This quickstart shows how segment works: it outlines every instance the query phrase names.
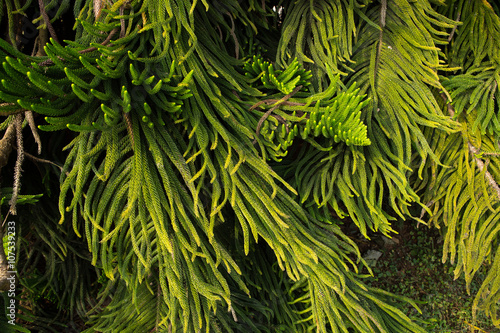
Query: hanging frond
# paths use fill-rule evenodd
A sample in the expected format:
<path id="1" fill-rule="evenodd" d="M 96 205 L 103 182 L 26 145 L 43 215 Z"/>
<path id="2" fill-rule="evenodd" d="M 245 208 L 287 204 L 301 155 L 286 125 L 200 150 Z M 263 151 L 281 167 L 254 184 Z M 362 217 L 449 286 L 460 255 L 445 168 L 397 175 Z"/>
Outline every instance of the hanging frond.
<path id="1" fill-rule="evenodd" d="M 461 123 L 461 133 L 446 136 L 430 129 L 425 135 L 433 140 L 432 148 L 444 166 L 437 165 L 433 162 L 427 162 L 422 180 L 417 180 L 414 185 L 422 192 L 422 199 L 432 212 L 428 222 L 443 230 L 444 237 L 443 262 L 447 260 L 456 264 L 454 272 L 455 278 L 464 276 L 468 287 L 479 270 L 486 266 L 487 275 L 473 301 L 473 315 L 480 309 L 492 318 L 494 324 L 499 326 L 498 309 L 498 300 L 500 296 L 500 281 L 498 273 L 500 259 L 498 225 L 500 215 L 499 159 L 500 153 L 498 144 L 499 126 L 498 112 L 499 54 L 499 32 L 500 20 L 491 5 L 486 1 L 452 1 L 443 11 L 462 20 L 463 24 L 456 27 L 446 54 L 451 64 L 461 66 L 460 71 L 443 79 L 443 86 L 448 90 L 452 102 L 446 106 L 448 113 Z M 422 163 L 421 159 L 416 159 L 416 164 Z"/>

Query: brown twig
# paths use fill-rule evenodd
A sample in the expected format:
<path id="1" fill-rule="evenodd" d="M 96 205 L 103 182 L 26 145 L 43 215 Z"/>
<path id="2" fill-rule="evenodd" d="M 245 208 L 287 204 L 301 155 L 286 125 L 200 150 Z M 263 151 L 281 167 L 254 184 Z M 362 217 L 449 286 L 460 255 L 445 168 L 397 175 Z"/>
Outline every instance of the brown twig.
<path id="1" fill-rule="evenodd" d="M 127 128 L 127 130 L 130 140 L 133 149 L 135 147 L 134 136 L 132 122 L 129 113 L 123 113 L 123 116 L 125 120 Z"/>
<path id="2" fill-rule="evenodd" d="M 60 44 L 58 40 L 57 36 L 48 16 L 48 15 L 45 10 L 45 5 L 43 0 L 38 0 L 40 11 L 41 13 L 48 30 L 52 38 L 59 44 Z"/>
<path id="3" fill-rule="evenodd" d="M 263 104 L 270 105 L 275 103 L 279 101 L 278 99 L 265 99 L 267 100 L 260 101 L 256 103 L 249 108 L 249 111 L 251 111 Z M 306 103 L 294 102 L 284 101 L 286 102 L 282 102 L 281 105 L 294 106 L 304 106 L 308 105 Z M 310 105 L 315 105 L 316 101 L 315 101 Z"/>
<path id="4" fill-rule="evenodd" d="M 231 21 L 232 26 L 230 32 L 230 33 L 233 38 L 235 45 L 235 58 L 238 59 L 239 57 L 239 43 L 235 33 L 235 26 L 234 21 L 230 12 L 227 11 L 226 13 L 229 17 Z"/>
<path id="5" fill-rule="evenodd" d="M 120 19 L 120 38 L 121 38 L 125 37 L 126 29 L 125 23 L 125 19 L 122 17 Z M 124 15 L 125 5 L 124 3 L 121 7 L 120 5 L 119 12 L 120 16 L 123 16 Z"/>
<path id="6" fill-rule="evenodd" d="M 8 126 L 8 127 L 0 141 L 0 169 L 7 165 L 9 157 L 14 145 L 15 135 L 15 124 L 13 123 Z M 10 276 L 8 273 L 7 259 L 3 247 L 0 247 L 0 291 L 4 291 L 8 290 L 10 282 L 6 279 Z M 4 239 L 3 238 L 3 230 L 2 228 L 9 214 L 8 212 L 3 223 L 0 227 L 0 238 Z"/>
<path id="7" fill-rule="evenodd" d="M 6 165 L 7 165 L 10 154 L 13 148 L 14 141 L 15 137 L 15 126 L 12 122 L 8 127 L 4 134 L 2 139 L 0 141 L 0 170 Z"/>
<path id="8" fill-rule="evenodd" d="M 456 24 L 453 28 L 448 38 L 448 42 L 450 42 L 452 39 L 456 30 L 458 24 Z M 461 12 L 459 12 L 455 21 L 459 21 L 461 16 Z"/>
<path id="9" fill-rule="evenodd" d="M 36 37 L 31 55 L 34 57 L 36 56 L 39 57 L 47 56 L 44 49 L 44 47 L 48 42 L 48 35 L 49 37 L 48 30 L 45 28 L 41 29 L 39 29 L 39 32 L 37 37 Z"/>
<path id="10" fill-rule="evenodd" d="M 217 25 L 217 28 L 219 32 L 219 36 L 221 41 L 223 41 L 223 35 L 219 25 Z"/>
<path id="11" fill-rule="evenodd" d="M 22 133 L 22 129 L 23 115 L 19 114 L 15 116 L 16 141 L 17 145 L 17 158 L 15 166 L 14 173 L 13 191 L 11 199 L 9 203 L 10 205 L 10 212 L 13 216 L 17 214 L 16 205 L 21 186 L 20 180 L 22 171 L 22 165 L 24 158 L 24 150 Z"/>
<path id="12" fill-rule="evenodd" d="M 255 144 L 260 133 L 260 130 L 264 122 L 272 113 L 272 112 L 294 95 L 302 88 L 302 85 L 298 85 L 293 91 L 276 102 L 273 107 L 266 112 L 260 119 L 257 125 L 256 132 L 256 137 L 253 142 L 253 144 Z"/>
<path id="13" fill-rule="evenodd" d="M 382 0 L 381 3 L 380 14 L 380 18 L 379 22 L 380 22 L 381 29 L 379 33 L 379 39 L 375 65 L 374 72 L 375 78 L 377 75 L 378 69 L 380 61 L 380 57 L 382 49 L 383 37 L 383 28 L 384 28 L 386 24 L 387 4 L 387 0 Z"/>
<path id="14" fill-rule="evenodd" d="M 42 145 L 39 134 L 38 135 L 37 127 L 35 123 L 32 111 L 27 110 L 25 113 L 25 117 L 32 132 L 32 134 L 37 145 L 38 149 L 38 154 L 41 154 L 42 146 Z"/>
<path id="15" fill-rule="evenodd" d="M 100 45 L 104 46 L 108 44 L 113 36 L 118 30 L 118 28 L 113 28 L 115 29 L 111 30 L 107 37 Z M 81 54 L 87 53 L 97 50 L 97 47 L 92 47 L 79 51 L 80 55 Z"/>
<path id="16" fill-rule="evenodd" d="M 120 29 L 116 28 L 113 28 L 115 29 L 111 30 L 107 37 L 100 45 L 104 46 L 108 44 L 115 33 Z M 44 61 L 37 64 L 40 66 L 49 66 L 54 64 L 53 60 L 52 59 L 48 59 Z M 97 50 L 97 48 L 95 47 L 91 47 L 86 49 L 78 51 L 78 53 L 83 54 L 91 52 Z M 59 60 L 64 60 L 64 59 L 58 56 Z"/>
<path id="17" fill-rule="evenodd" d="M 36 162 L 37 162 L 54 165 L 55 166 L 62 171 L 63 169 L 64 168 L 60 165 L 52 161 L 40 158 L 37 157 L 26 152 L 24 152 L 24 155 L 28 158 Z M 69 175 L 69 172 L 66 172 L 66 175 Z"/>
<path id="18" fill-rule="evenodd" d="M 103 7 L 102 0 L 94 0 L 93 2 L 93 6 L 94 16 L 96 20 L 99 19 L 100 15 L 101 15 L 102 7 Z"/>

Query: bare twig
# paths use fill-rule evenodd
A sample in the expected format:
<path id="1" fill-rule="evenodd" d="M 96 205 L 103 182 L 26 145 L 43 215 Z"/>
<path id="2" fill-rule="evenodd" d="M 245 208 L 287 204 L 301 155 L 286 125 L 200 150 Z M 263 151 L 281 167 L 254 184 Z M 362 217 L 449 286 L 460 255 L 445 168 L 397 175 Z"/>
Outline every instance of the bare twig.
<path id="1" fill-rule="evenodd" d="M 223 37 L 222 32 L 219 25 L 217 25 L 217 28 L 219 32 L 219 36 L 221 41 L 223 41 Z"/>
<path id="2" fill-rule="evenodd" d="M 42 145 L 39 134 L 38 135 L 37 127 L 35 123 L 32 111 L 27 110 L 25 113 L 25 116 L 31 130 L 33 136 L 38 148 L 38 154 L 41 154 L 42 146 Z"/>
<path id="3" fill-rule="evenodd" d="M 278 99 L 265 99 L 267 100 L 260 101 L 256 103 L 249 108 L 249 111 L 251 111 L 263 104 L 270 105 L 275 103 L 279 101 Z M 294 102 L 285 101 L 285 102 L 280 103 L 280 105 L 295 106 L 304 106 L 308 105 L 306 103 Z M 315 101 L 310 105 L 315 105 L 316 101 Z"/>
<path id="4" fill-rule="evenodd" d="M 45 10 L 45 5 L 43 0 L 38 0 L 40 11 L 41 13 L 48 30 L 52 38 L 59 44 L 60 44 L 54 29 L 51 23 L 50 24 L 50 19 L 48 16 L 48 15 Z"/>
<path id="5" fill-rule="evenodd" d="M 36 56 L 39 57 L 46 56 L 45 49 L 44 51 L 44 47 L 48 42 L 49 38 L 47 37 L 49 36 L 48 31 L 46 28 L 42 28 L 44 29 L 39 29 L 39 32 L 37 37 L 36 37 L 31 55 L 34 57 Z"/>
<path id="6" fill-rule="evenodd" d="M 486 156 L 493 156 L 497 157 L 500 156 L 500 153 L 486 152 L 482 152 L 481 155 Z"/>
<path id="7" fill-rule="evenodd" d="M 253 144 L 255 144 L 260 133 L 260 130 L 265 120 L 271 115 L 274 110 L 278 108 L 281 104 L 285 102 L 299 91 L 302 87 L 302 85 L 298 85 L 293 91 L 276 102 L 273 107 L 266 112 L 260 119 L 257 125 L 256 132 L 256 137 L 254 141 L 253 140 Z"/>
<path id="8" fill-rule="evenodd" d="M 4 134 L 2 139 L 0 141 L 0 169 L 7 165 L 9 157 L 14 145 L 15 135 L 15 124 L 10 124 Z M 2 245 L 0 248 L 0 291 L 4 291 L 8 290 L 10 282 L 6 279 L 9 277 L 8 271 L 7 258 Z M 3 239 L 3 224 L 0 227 L 0 239 Z M 4 224 L 9 214 L 7 213 L 4 222 Z"/>
<path id="9" fill-rule="evenodd" d="M 121 38 L 125 37 L 126 29 L 125 23 L 125 19 L 122 17 L 120 19 L 120 38 Z M 120 16 L 123 16 L 124 15 L 125 5 L 124 3 L 121 7 L 120 5 L 119 12 Z"/>
<path id="10" fill-rule="evenodd" d="M 118 28 L 113 28 L 115 29 L 111 30 L 107 37 L 101 44 L 103 46 L 107 45 L 110 41 L 111 39 L 118 30 Z M 78 52 L 81 54 L 88 53 L 97 50 L 97 47 L 92 47 L 85 49 Z"/>
<path id="11" fill-rule="evenodd" d="M 100 0 L 94 0 L 93 2 L 93 6 L 94 16 L 96 20 L 100 17 L 103 5 L 102 2 L 104 1 Z"/>
<path id="12" fill-rule="evenodd" d="M 452 39 L 456 30 L 458 24 L 456 24 L 453 28 L 448 38 L 448 42 L 450 42 Z M 461 12 L 459 12 L 455 21 L 459 21 L 461 16 Z"/>
<path id="13" fill-rule="evenodd" d="M 22 165 L 24 158 L 24 151 L 22 133 L 22 129 L 23 115 L 19 114 L 15 116 L 16 141 L 17 143 L 17 158 L 15 166 L 14 175 L 13 191 L 11 199 L 9 203 L 10 205 L 10 212 L 13 216 L 17 214 L 16 205 L 21 186 L 20 180 L 22 171 Z"/>
<path id="14" fill-rule="evenodd" d="M 107 37 L 101 44 L 103 46 L 107 45 L 110 41 L 114 34 L 120 29 L 117 28 L 113 28 L 115 29 L 111 30 Z M 44 61 L 37 64 L 40 66 L 49 66 L 54 64 L 53 60 L 52 59 L 48 59 Z M 78 53 L 83 54 L 91 52 L 97 50 L 97 48 L 95 47 L 91 47 L 86 49 L 85 49 L 78 52 Z M 63 58 L 59 57 L 57 57 L 61 60 L 65 60 Z"/>
<path id="15" fill-rule="evenodd" d="M 422 219 L 422 218 L 425 214 L 427 210 L 424 208 L 422 208 L 420 216 L 420 219 Z M 434 201 L 432 200 L 425 205 L 429 208 L 434 204 Z M 420 224 L 420 222 L 418 222 L 417 227 L 418 228 Z"/>
<path id="16" fill-rule="evenodd" d="M 231 312 L 234 322 L 238 322 L 238 319 L 235 311 L 231 305 L 229 308 L 230 313 Z"/>
<path id="17" fill-rule="evenodd" d="M 487 165 L 485 165 L 483 161 L 479 158 L 475 156 L 481 152 L 469 142 L 468 141 L 468 146 L 469 150 L 473 155 L 476 162 L 476 164 L 480 172 L 486 171 L 485 172 L 485 176 L 488 181 L 488 182 L 492 188 L 496 191 L 498 199 L 500 200 L 500 188 L 491 174 L 487 169 Z"/>
<path id="18" fill-rule="evenodd" d="M 9 156 L 13 148 L 14 141 L 15 137 L 15 124 L 10 124 L 5 132 L 3 137 L 0 141 L 0 171 L 8 162 Z"/>
<path id="19" fill-rule="evenodd" d="M 381 3 L 380 14 L 380 18 L 379 22 L 380 22 L 381 29 L 379 33 L 379 39 L 377 52 L 376 61 L 374 69 L 374 74 L 376 78 L 378 70 L 378 69 L 380 61 L 380 57 L 382 49 L 383 37 L 383 28 L 385 27 L 386 23 L 387 4 L 387 0 L 382 0 Z"/>
<path id="20" fill-rule="evenodd" d="M 234 21 L 230 12 L 226 12 L 226 13 L 229 17 L 231 21 L 232 26 L 230 32 L 230 33 L 234 40 L 235 46 L 235 58 L 238 59 L 239 57 L 239 43 L 235 33 L 235 26 Z"/>
<path id="21" fill-rule="evenodd" d="M 28 158 L 36 162 L 44 163 L 53 165 L 55 166 L 62 171 L 63 169 L 64 168 L 60 165 L 52 161 L 40 158 L 39 158 L 28 153 L 24 152 L 24 155 Z M 66 175 L 69 175 L 69 172 L 66 172 Z"/>
<path id="22" fill-rule="evenodd" d="M 123 116 L 125 120 L 127 128 L 127 130 L 130 140 L 133 150 L 135 146 L 133 129 L 132 122 L 129 113 L 123 113 Z"/>

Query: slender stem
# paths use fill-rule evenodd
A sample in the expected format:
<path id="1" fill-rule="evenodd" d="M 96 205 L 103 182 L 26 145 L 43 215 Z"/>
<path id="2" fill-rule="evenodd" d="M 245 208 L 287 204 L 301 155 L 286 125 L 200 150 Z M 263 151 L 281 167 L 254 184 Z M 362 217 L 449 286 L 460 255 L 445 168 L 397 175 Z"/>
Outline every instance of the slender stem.
<path id="1" fill-rule="evenodd" d="M 230 33 L 234 40 L 235 46 L 235 58 L 238 59 L 239 57 L 239 43 L 237 37 L 235 33 L 235 26 L 234 21 L 230 12 L 226 12 L 226 13 L 229 17 L 231 21 L 232 26 L 230 32 Z"/>
<path id="2" fill-rule="evenodd" d="M 108 44 L 115 33 L 120 29 L 117 28 L 112 29 L 107 37 L 107 38 L 100 44 L 104 46 Z M 48 59 L 44 61 L 37 64 L 40 66 L 49 66 L 54 64 L 54 63 L 52 59 Z M 86 49 L 77 52 L 81 54 L 92 52 L 98 49 L 95 47 L 91 47 Z M 63 58 L 59 57 L 57 57 L 61 60 L 63 60 Z"/>
<path id="3" fill-rule="evenodd" d="M 52 161 L 40 158 L 37 157 L 25 152 L 24 155 L 28 158 L 36 162 L 44 163 L 53 165 L 60 169 L 62 172 L 63 168 L 61 165 L 60 165 Z M 69 173 L 70 172 L 66 172 L 67 176 Z"/>
<path id="4" fill-rule="evenodd" d="M 33 136 L 38 148 L 38 154 L 41 154 L 42 149 L 42 145 L 40 137 L 35 123 L 34 118 L 32 111 L 27 110 L 25 113 L 25 116 L 32 133 Z"/>
<path id="5" fill-rule="evenodd" d="M 448 42 L 450 42 L 452 39 L 456 30 L 458 24 L 456 24 L 453 28 L 448 38 Z M 459 21 L 461 16 L 461 12 L 459 12 L 455 21 Z"/>
<path id="6" fill-rule="evenodd" d="M 50 21 L 50 19 L 48 15 L 45 10 L 45 7 L 44 0 L 38 0 L 40 11 L 41 13 L 48 30 L 52 38 L 59 44 L 60 44 L 54 29 Z"/>
<path id="7" fill-rule="evenodd" d="M 298 85 L 293 91 L 276 102 L 273 107 L 266 112 L 260 119 L 257 125 L 256 132 L 256 137 L 254 141 L 253 140 L 253 144 L 255 144 L 260 133 L 260 130 L 265 120 L 271 115 L 274 110 L 278 108 L 281 104 L 285 102 L 299 91 L 302 87 L 302 85 Z"/>
<path id="8" fill-rule="evenodd" d="M 13 216 L 17 214 L 16 205 L 21 186 L 21 181 L 20 181 L 22 170 L 22 165 L 24 158 L 24 150 L 22 133 L 22 129 L 23 115 L 17 114 L 15 117 L 16 141 L 17 145 L 17 157 L 14 172 L 13 192 L 11 199 L 9 203 L 10 205 L 10 212 Z"/>
<path id="9" fill-rule="evenodd" d="M 380 18 L 379 22 L 380 22 L 381 29 L 379 33 L 379 38 L 377 52 L 376 61 L 374 69 L 374 74 L 376 78 L 378 70 L 378 69 L 380 61 L 380 57 L 382 49 L 383 41 L 383 30 L 386 24 L 387 2 L 387 0 L 382 0 L 381 3 L 380 14 Z"/>

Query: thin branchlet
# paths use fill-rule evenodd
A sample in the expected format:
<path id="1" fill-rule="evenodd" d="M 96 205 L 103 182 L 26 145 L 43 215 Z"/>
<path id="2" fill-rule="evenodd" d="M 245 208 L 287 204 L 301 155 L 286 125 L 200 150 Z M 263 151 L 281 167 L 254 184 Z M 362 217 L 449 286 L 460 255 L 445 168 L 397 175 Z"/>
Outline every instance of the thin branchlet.
<path id="1" fill-rule="evenodd" d="M 22 165 L 24 158 L 24 150 L 22 132 L 23 115 L 18 113 L 15 117 L 16 140 L 17 148 L 17 158 L 14 171 L 14 176 L 13 191 L 11 199 L 9 203 L 10 205 L 10 212 L 13 216 L 17 214 L 16 205 L 21 186 L 20 180 L 22 171 Z"/>
<path id="2" fill-rule="evenodd" d="M 275 110 L 283 103 L 285 102 L 299 91 L 302 87 L 302 85 L 298 85 L 293 91 L 276 102 L 273 107 L 266 112 L 260 119 L 257 125 L 256 132 L 256 137 L 254 141 L 253 140 L 253 144 L 255 144 L 260 133 L 260 130 L 264 122 L 272 113 Z"/>
<path id="3" fill-rule="evenodd" d="M 377 49 L 376 64 L 375 62 L 374 72 L 375 78 L 377 75 L 378 69 L 380 61 L 380 57 L 382 49 L 383 41 L 384 28 L 386 24 L 387 2 L 387 0 L 382 0 L 381 2 L 380 15 L 380 21 L 379 21 L 381 29 L 379 33 L 378 47 Z"/>
<path id="4" fill-rule="evenodd" d="M 58 38 L 54 29 L 50 21 L 50 19 L 45 9 L 45 5 L 43 0 L 38 0 L 40 11 L 41 13 L 46 26 L 52 38 L 59 44 L 60 44 Z"/>
<path id="5" fill-rule="evenodd" d="M 111 39 L 114 35 L 119 29 L 120 28 L 114 28 L 114 29 L 110 31 L 107 37 L 101 44 L 103 46 L 107 45 L 111 40 Z M 53 60 L 52 59 L 48 59 L 44 61 L 37 64 L 41 67 L 44 66 L 49 66 L 54 64 Z M 83 54 L 91 52 L 97 50 L 97 48 L 95 47 L 89 47 L 89 48 L 82 50 L 78 51 L 78 53 Z M 58 56 L 59 60 L 64 60 L 64 59 Z"/>
<path id="6" fill-rule="evenodd" d="M 42 145 L 38 131 L 38 130 L 35 123 L 32 111 L 27 110 L 25 113 L 25 116 L 28 124 L 32 132 L 33 137 L 37 145 L 38 151 L 37 149 L 38 154 L 41 154 L 42 149 Z"/>

